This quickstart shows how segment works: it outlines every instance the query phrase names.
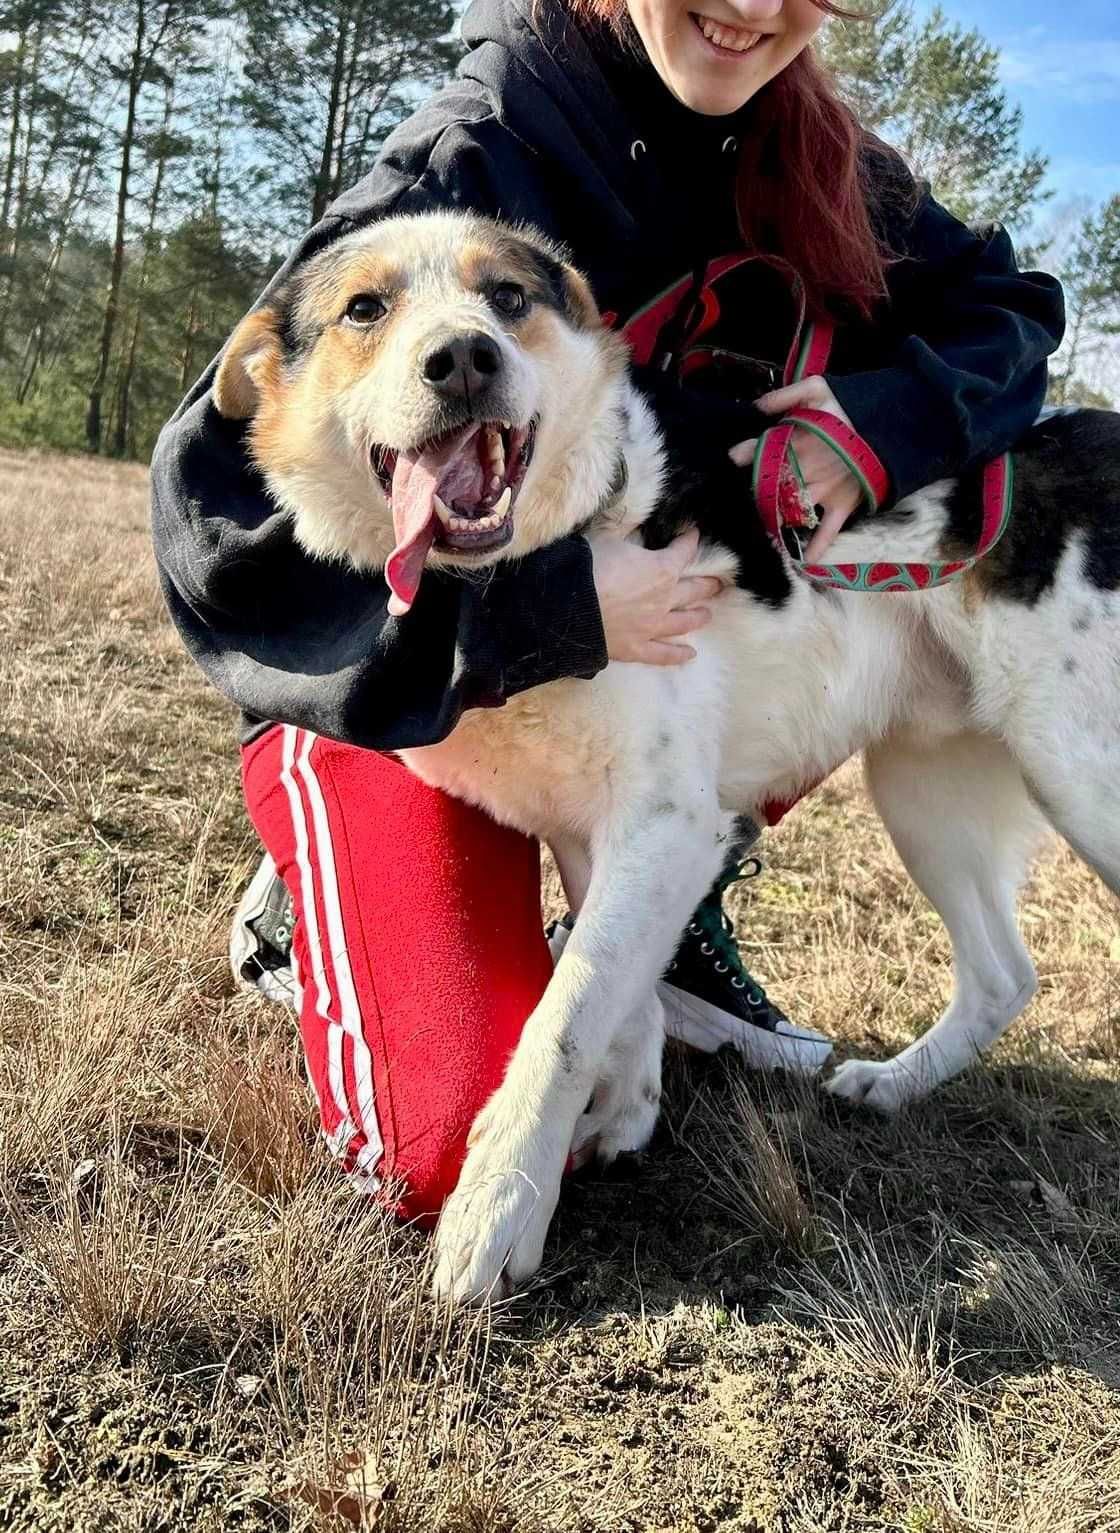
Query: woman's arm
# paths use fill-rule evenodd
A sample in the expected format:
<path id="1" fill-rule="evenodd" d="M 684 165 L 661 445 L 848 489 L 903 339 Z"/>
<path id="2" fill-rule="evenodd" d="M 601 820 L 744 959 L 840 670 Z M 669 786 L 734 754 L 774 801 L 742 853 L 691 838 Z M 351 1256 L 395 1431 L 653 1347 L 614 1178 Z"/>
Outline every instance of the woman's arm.
<path id="1" fill-rule="evenodd" d="M 888 270 L 890 300 L 882 321 L 898 339 L 886 364 L 869 371 L 826 372 L 826 381 L 843 411 L 878 455 L 890 474 L 894 499 L 1010 448 L 1034 421 L 1046 395 L 1047 357 L 1059 346 L 1064 329 L 1064 307 L 1060 283 L 1045 274 L 1019 272 L 1010 240 L 1002 228 L 978 235 L 953 217 L 926 192 L 908 224 L 891 232 L 892 246 L 903 257 Z"/>

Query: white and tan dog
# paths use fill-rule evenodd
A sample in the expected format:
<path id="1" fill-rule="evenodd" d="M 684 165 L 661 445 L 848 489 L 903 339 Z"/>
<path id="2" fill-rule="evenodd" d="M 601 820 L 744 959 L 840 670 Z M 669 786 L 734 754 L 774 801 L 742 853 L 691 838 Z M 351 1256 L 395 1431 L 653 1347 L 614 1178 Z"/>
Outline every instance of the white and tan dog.
<path id="1" fill-rule="evenodd" d="M 384 221 L 332 244 L 234 334 L 214 390 L 221 412 L 248 420 L 252 455 L 310 553 L 387 571 L 396 621 L 404 622 L 428 563 L 476 574 L 582 528 L 591 539 L 631 536 L 659 545 L 692 522 L 704 538 L 696 568 L 728 579 L 713 622 L 695 638 L 697 659 L 679 670 L 612 663 L 592 681 L 559 681 L 514 697 L 504 709 L 469 712 L 444 743 L 402 753 L 417 775 L 552 846 L 578 919 L 546 992 L 527 1024 L 502 1085 L 475 1122 L 467 1161 L 437 1230 L 437 1292 L 469 1301 L 520 1283 L 537 1269 L 570 1147 L 593 1144 L 604 1159 L 647 1142 L 658 1114 L 664 1021 L 655 986 L 693 909 L 714 881 L 733 817 L 797 793 L 861 750 L 874 799 L 910 872 L 941 914 L 953 940 L 956 992 L 939 1022 L 890 1062 L 846 1062 L 828 1083 L 835 1093 L 892 1111 L 963 1069 L 1009 1025 L 1034 994 L 1035 972 L 1015 926 L 1014 900 L 1033 842 L 1047 819 L 1116 891 L 1120 886 L 1120 416 L 1083 411 L 1041 422 L 1020 449 L 1012 530 L 967 581 L 915 595 L 846 594 L 810 588 L 771 544 L 748 506 L 745 479 L 714 450 L 697 478 L 678 471 L 677 455 L 703 457 L 699 421 L 667 448 L 650 408 L 630 382 L 622 343 L 602 328 L 586 283 L 545 240 L 465 214 L 438 214 Z M 975 537 L 973 497 L 947 482 L 843 537 L 838 558 L 943 556 Z"/>

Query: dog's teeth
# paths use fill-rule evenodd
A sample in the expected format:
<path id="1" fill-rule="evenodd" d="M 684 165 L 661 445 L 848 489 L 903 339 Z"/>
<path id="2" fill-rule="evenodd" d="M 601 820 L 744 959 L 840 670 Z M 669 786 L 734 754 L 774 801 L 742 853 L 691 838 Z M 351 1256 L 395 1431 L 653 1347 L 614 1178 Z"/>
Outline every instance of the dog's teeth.
<path id="1" fill-rule="evenodd" d="M 500 488 L 501 480 L 500 475 L 495 474 L 491 478 L 488 488 L 491 493 L 496 491 Z"/>
<path id="2" fill-rule="evenodd" d="M 494 517 L 499 520 L 503 519 L 508 513 L 512 497 L 512 489 L 508 485 L 495 504 L 494 509 Z"/>
<path id="3" fill-rule="evenodd" d="M 454 519 L 449 509 L 437 494 L 433 499 L 433 504 L 437 514 L 446 527 Z"/>
<path id="4" fill-rule="evenodd" d="M 449 525 L 452 531 L 462 531 L 468 529 L 471 524 L 467 519 L 452 515 L 449 520 Z"/>

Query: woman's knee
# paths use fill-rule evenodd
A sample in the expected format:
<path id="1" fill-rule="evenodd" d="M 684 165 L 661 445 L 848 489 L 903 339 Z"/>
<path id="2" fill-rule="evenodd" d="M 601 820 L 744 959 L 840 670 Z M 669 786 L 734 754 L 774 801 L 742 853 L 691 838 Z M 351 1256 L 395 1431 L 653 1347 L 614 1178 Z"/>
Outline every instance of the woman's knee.
<path id="1" fill-rule="evenodd" d="M 288 882 L 297 914 L 293 950 L 302 986 L 301 1032 L 325 1134 L 352 1174 L 371 1188 L 375 1179 L 406 1217 L 432 1220 L 457 1181 L 471 1124 L 499 1084 L 524 1024 L 551 976 L 551 960 L 540 925 L 538 852 L 534 843 L 421 783 L 395 761 L 285 729 L 246 760 L 246 797 L 261 835 Z"/>

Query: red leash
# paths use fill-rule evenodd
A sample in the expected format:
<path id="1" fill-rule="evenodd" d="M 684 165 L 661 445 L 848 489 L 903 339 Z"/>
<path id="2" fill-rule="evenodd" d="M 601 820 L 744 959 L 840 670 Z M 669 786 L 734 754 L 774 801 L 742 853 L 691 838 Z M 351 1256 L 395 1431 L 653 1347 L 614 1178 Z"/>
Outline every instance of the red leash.
<path id="1" fill-rule="evenodd" d="M 816 524 L 816 514 L 805 493 L 804 484 L 792 442 L 796 429 L 810 431 L 834 450 L 859 482 L 867 509 L 878 510 L 890 492 L 889 475 L 874 451 L 859 434 L 833 414 L 815 409 L 793 409 L 761 436 L 754 463 L 753 490 L 758 511 L 774 544 L 789 557 L 800 575 L 815 584 L 852 591 L 871 592 L 919 591 L 941 585 L 962 575 L 986 555 L 1005 532 L 1010 516 L 1013 488 L 1013 463 L 1008 452 L 985 465 L 982 478 L 982 528 L 975 551 L 967 558 L 949 561 L 889 561 L 836 564 L 806 564 L 786 547 L 781 537 L 783 526 L 812 529 Z M 809 325 L 789 382 L 820 371 L 827 361 L 832 328 Z"/>

